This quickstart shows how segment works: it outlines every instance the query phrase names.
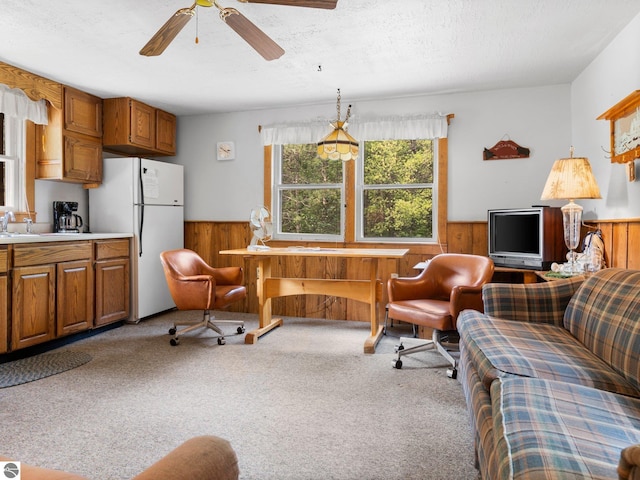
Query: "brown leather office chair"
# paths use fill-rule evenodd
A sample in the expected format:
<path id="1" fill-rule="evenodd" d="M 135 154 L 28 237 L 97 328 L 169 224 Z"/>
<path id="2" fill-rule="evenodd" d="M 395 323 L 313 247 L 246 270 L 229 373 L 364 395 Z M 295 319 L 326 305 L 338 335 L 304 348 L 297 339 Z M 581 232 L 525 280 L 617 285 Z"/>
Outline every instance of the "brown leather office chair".
<path id="1" fill-rule="evenodd" d="M 242 285 L 243 281 L 243 272 L 241 267 L 228 267 L 214 268 L 210 266 L 194 251 L 187 249 L 178 249 L 161 252 L 160 257 L 169 289 L 178 310 L 204 310 L 203 319 L 199 321 L 175 322 L 168 334 L 175 335 L 170 341 L 171 345 L 179 345 L 179 336 L 199 328 L 208 328 L 218 333 L 217 341 L 219 345 L 225 344 L 225 335 L 217 324 L 233 324 L 238 325 L 236 331 L 238 335 L 245 332 L 243 321 L 225 320 L 218 320 L 214 323 L 209 311 L 223 309 L 234 303 L 243 300 L 246 296 L 246 287 Z M 189 325 L 178 332 L 177 325 Z"/>
<path id="2" fill-rule="evenodd" d="M 431 259 L 424 270 L 415 277 L 390 278 L 387 285 L 389 301 L 385 318 L 384 332 L 386 332 L 388 318 L 414 324 L 414 337 L 416 325 L 433 329 L 432 340 L 426 340 L 411 348 L 405 348 L 403 344 L 404 338 L 400 337 L 400 343 L 396 348 L 397 356 L 393 363 L 395 368 L 402 368 L 401 356 L 432 348 L 436 349 L 451 363 L 452 368 L 447 371 L 449 377 L 456 378 L 458 360 L 455 356 L 454 340 L 458 338 L 456 328 L 456 321 L 459 313 L 465 309 L 474 309 L 483 312 L 482 286 L 491 280 L 494 270 L 493 262 L 489 257 L 463 254 L 440 254 Z M 446 341 L 448 345 L 442 345 Z"/>

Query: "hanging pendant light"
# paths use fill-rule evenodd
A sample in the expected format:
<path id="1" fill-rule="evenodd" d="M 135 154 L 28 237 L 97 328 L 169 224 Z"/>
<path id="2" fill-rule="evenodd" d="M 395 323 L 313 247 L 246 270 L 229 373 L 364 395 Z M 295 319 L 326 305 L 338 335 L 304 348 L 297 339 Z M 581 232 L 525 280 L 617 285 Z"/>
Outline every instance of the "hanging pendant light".
<path id="1" fill-rule="evenodd" d="M 354 159 L 358 156 L 359 146 L 358 142 L 350 135 L 346 132 L 347 124 L 350 115 L 351 105 L 349 105 L 344 122 L 340 120 L 340 102 L 341 100 L 340 89 L 338 89 L 337 102 L 337 120 L 329 124 L 335 129 L 321 141 L 318 143 L 317 152 L 318 157 L 324 159 L 348 161 Z"/>

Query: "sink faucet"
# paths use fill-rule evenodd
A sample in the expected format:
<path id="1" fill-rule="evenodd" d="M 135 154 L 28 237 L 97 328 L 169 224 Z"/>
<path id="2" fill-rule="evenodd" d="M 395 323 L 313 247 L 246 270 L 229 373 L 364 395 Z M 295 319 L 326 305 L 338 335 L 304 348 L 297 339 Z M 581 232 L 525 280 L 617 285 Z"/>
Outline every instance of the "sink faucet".
<path id="1" fill-rule="evenodd" d="M 15 223 L 15 216 L 13 212 L 9 210 L 4 212 L 4 214 L 0 219 L 1 225 L 1 229 L 2 233 L 6 233 L 7 231 L 9 220 L 10 220 Z"/>

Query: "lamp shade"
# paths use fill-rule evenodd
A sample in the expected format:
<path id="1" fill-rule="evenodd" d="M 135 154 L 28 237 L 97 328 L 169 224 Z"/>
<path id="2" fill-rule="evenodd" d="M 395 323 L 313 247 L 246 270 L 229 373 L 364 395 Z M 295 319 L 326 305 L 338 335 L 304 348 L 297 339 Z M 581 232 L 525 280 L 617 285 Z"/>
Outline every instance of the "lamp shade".
<path id="1" fill-rule="evenodd" d="M 541 198 L 542 200 L 553 199 L 592 199 L 601 198 L 600 191 L 587 158 L 572 157 L 556 160 L 547 179 Z"/>
<path id="2" fill-rule="evenodd" d="M 346 122 L 338 121 L 331 124 L 335 129 L 321 141 L 317 144 L 317 154 L 321 159 L 340 160 L 347 161 L 357 158 L 359 149 L 359 144 L 354 138 L 345 131 L 343 127 L 346 127 Z"/>

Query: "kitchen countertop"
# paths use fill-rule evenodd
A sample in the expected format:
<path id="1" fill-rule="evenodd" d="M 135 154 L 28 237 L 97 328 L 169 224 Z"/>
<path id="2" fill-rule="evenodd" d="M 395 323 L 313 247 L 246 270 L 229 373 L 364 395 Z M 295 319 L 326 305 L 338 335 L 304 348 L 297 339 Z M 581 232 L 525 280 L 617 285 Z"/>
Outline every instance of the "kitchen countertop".
<path id="1" fill-rule="evenodd" d="M 53 242 L 76 241 L 83 241 L 122 238 L 130 238 L 134 235 L 130 233 L 38 233 L 34 234 L 18 233 L 11 233 L 10 231 L 9 236 L 2 236 L 5 234 L 0 234 L 0 245 L 15 244 L 38 243 Z"/>

